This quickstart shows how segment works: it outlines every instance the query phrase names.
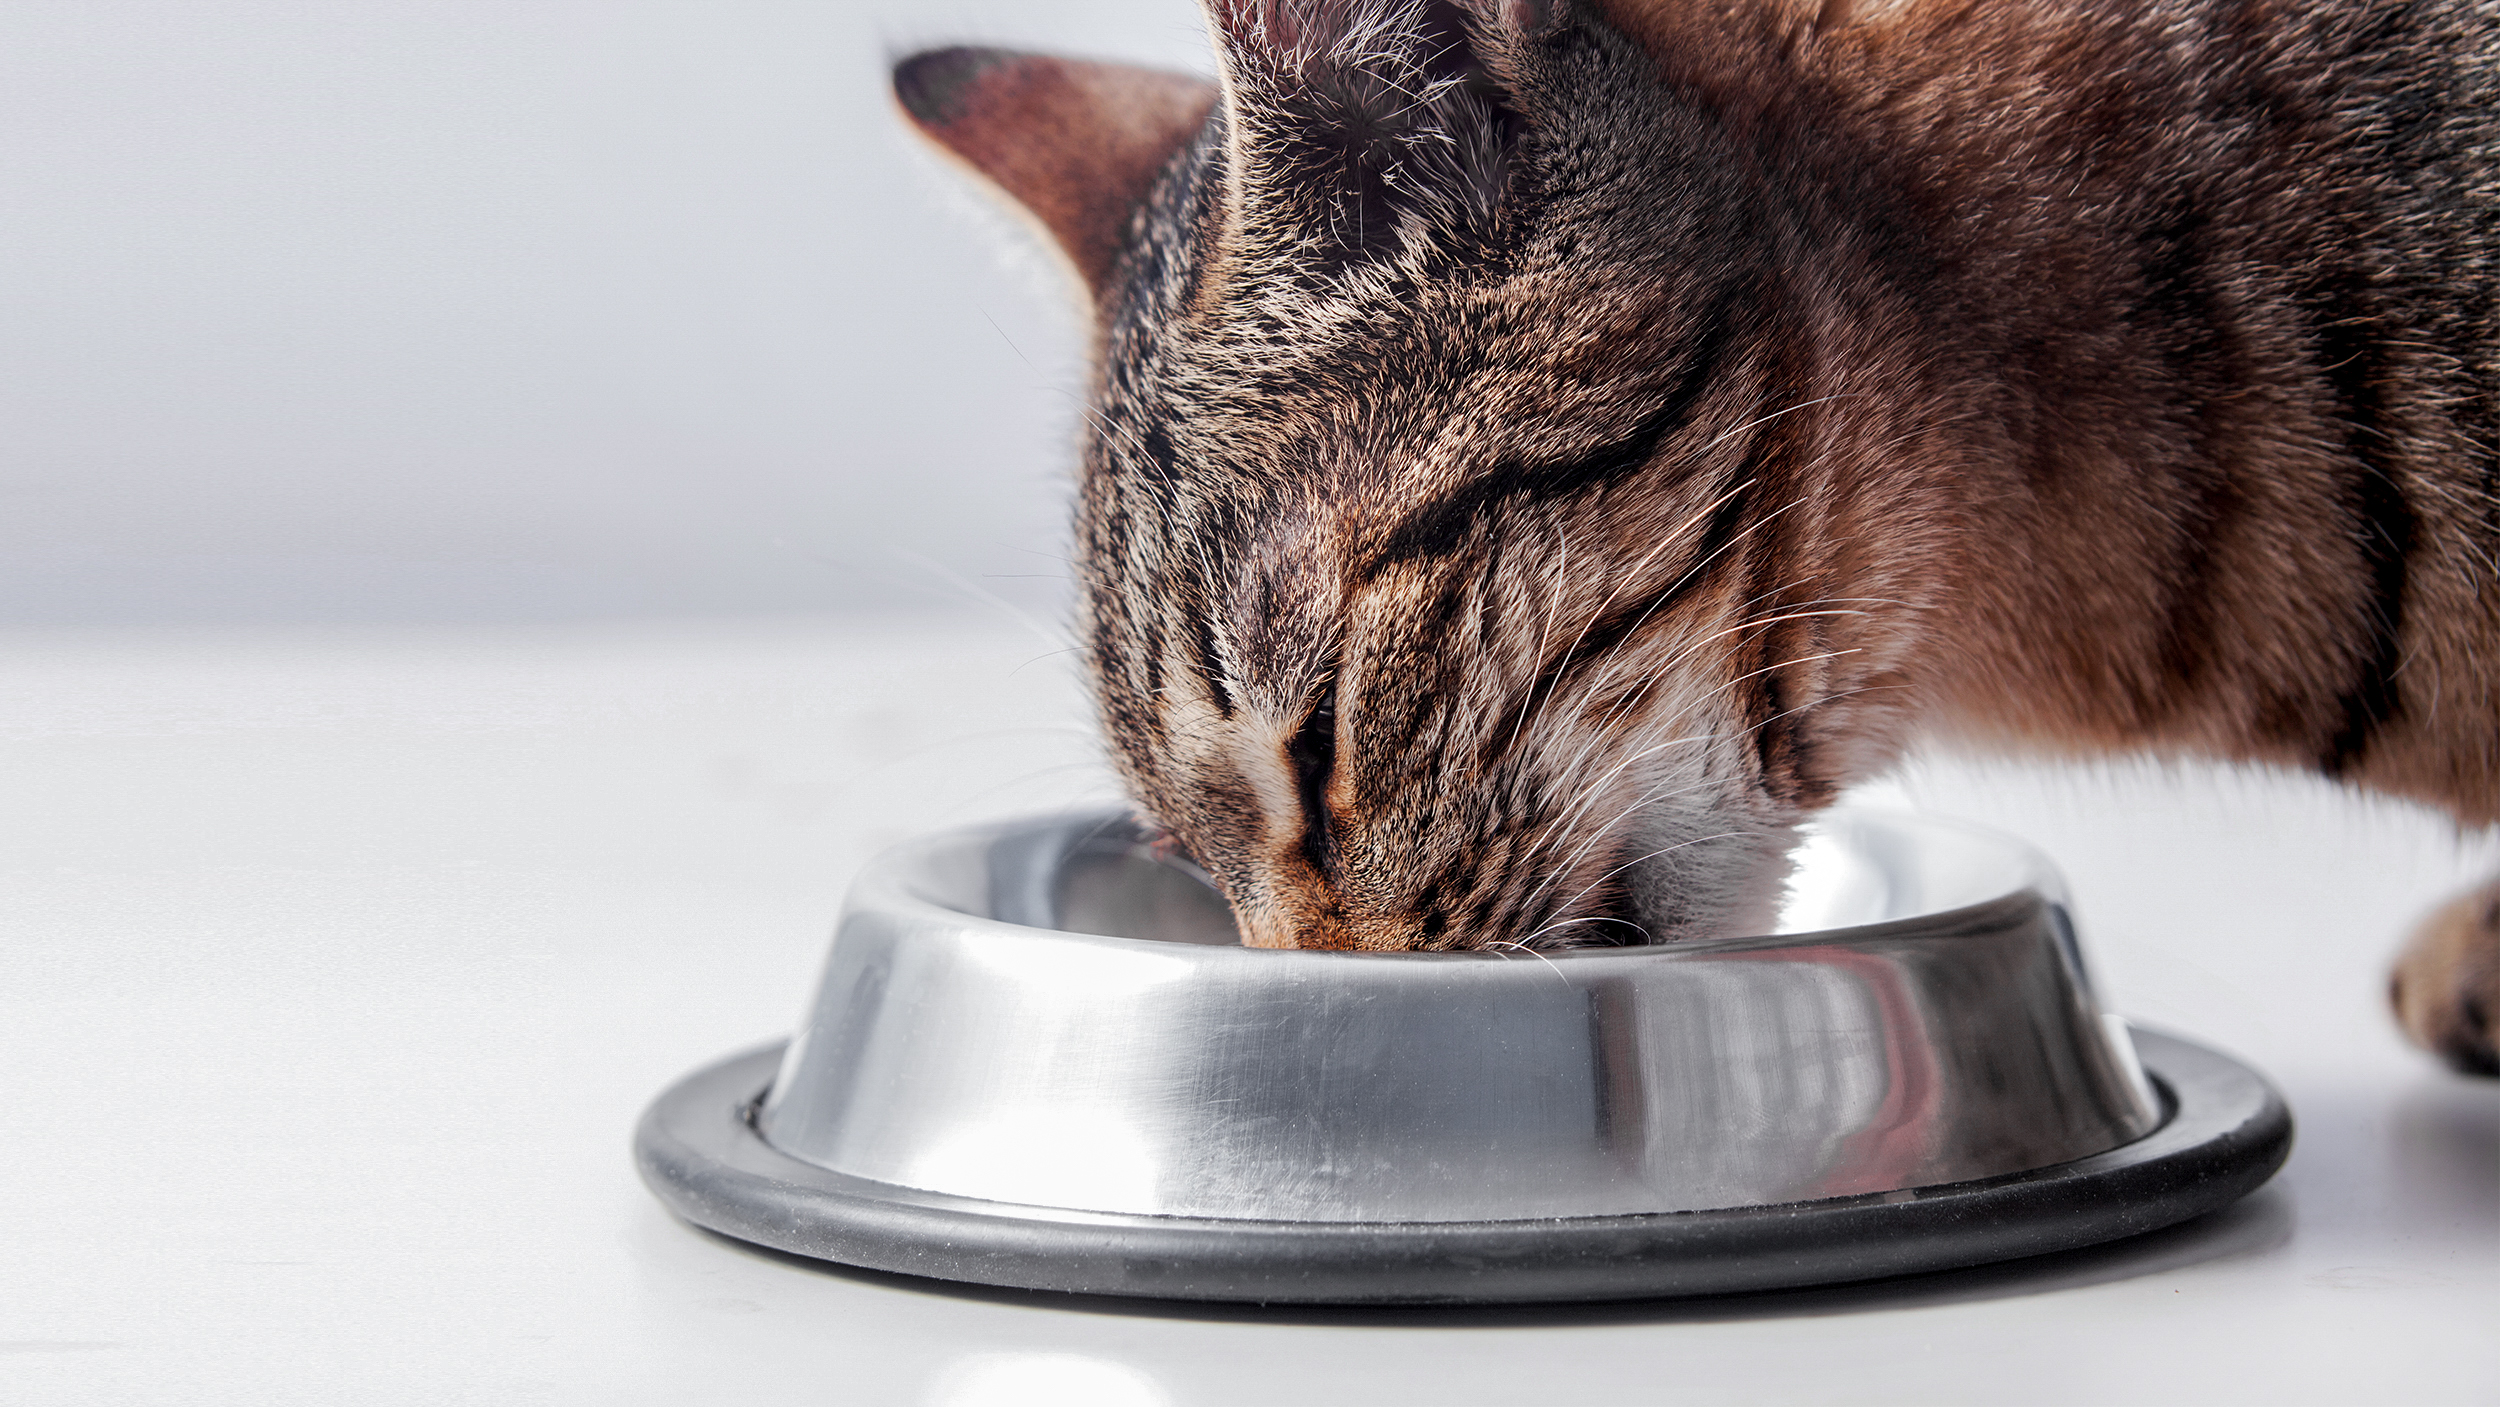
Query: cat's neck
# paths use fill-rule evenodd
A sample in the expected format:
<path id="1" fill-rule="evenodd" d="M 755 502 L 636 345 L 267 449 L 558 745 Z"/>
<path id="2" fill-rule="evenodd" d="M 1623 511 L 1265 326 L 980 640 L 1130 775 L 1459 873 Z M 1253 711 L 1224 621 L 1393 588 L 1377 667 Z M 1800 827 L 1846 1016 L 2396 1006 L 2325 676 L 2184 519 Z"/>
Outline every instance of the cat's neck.
<path id="1" fill-rule="evenodd" d="M 1917 401 L 1913 422 L 1833 407 L 1874 484 L 1924 476 L 1902 511 L 1957 516 L 1962 531 L 1929 535 L 1899 523 L 1943 586 L 1925 617 L 1922 688 L 1942 726 L 2063 750 L 2181 752 L 2302 767 L 2443 806 L 2471 824 L 2500 817 L 2500 522 L 2493 503 L 2492 317 L 2471 295 L 2500 248 L 2490 189 L 2488 83 L 2434 33 L 2363 38 L 2331 15 L 2259 31 L 2176 23 L 2202 6 L 2162 0 L 2149 5 L 1902 5 L 1828 36 L 1795 19 L 1698 38 L 1691 7 L 1625 7 L 1673 82 L 1708 83 L 1738 125 L 1749 113 L 1828 236 L 1815 253 L 1842 266 L 1793 274 L 1881 290 L 1830 304 L 1818 336 L 1914 371 L 1883 391 Z M 2384 112 L 2430 106 L 2448 128 L 2436 141 L 2394 129 Z M 2365 56 L 2383 112 L 2356 101 Z M 2404 92 L 2382 70 L 2410 47 Z"/>

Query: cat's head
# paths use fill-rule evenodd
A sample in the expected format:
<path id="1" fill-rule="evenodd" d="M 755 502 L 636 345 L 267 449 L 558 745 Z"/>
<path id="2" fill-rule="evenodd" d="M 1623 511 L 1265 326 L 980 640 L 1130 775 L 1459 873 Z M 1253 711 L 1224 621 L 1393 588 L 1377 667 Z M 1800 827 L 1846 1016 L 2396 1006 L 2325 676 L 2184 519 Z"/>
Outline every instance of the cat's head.
<path id="1" fill-rule="evenodd" d="M 1902 506 L 1832 479 L 1833 400 L 1881 393 L 1811 335 L 1837 291 L 1794 274 L 1810 220 L 1784 204 L 1737 119 L 1594 15 L 1561 0 L 1209 0 L 1221 83 L 997 51 L 943 50 L 903 64 L 897 90 L 914 120 L 1040 217 L 1092 290 L 1102 332 L 1077 527 L 1083 632 L 1110 750 L 1139 803 L 1221 881 L 1252 944 L 1385 949 L 1619 943 L 1745 926 L 1768 911 L 1791 825 L 1890 751 L 1907 584 L 1865 550 Z"/>

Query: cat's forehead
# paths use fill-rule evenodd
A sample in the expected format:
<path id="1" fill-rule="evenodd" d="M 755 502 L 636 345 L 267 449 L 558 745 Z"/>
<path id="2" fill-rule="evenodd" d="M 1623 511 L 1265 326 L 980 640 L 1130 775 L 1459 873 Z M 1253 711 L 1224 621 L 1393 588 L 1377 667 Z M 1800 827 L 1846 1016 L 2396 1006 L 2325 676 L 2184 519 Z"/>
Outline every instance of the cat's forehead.
<path id="1" fill-rule="evenodd" d="M 1166 324 L 1136 382 L 1135 412 L 1203 474 L 1238 472 L 1261 484 L 1280 476 L 1329 479 L 1335 492 L 1394 490 L 1396 480 L 1431 477 L 1489 457 L 1552 457 L 1616 436 L 1672 373 L 1654 353 L 1677 313 L 1660 289 L 1598 270 L 1527 269 L 1499 279 L 1429 284 L 1383 281 L 1305 291 L 1289 303 L 1269 294 Z"/>

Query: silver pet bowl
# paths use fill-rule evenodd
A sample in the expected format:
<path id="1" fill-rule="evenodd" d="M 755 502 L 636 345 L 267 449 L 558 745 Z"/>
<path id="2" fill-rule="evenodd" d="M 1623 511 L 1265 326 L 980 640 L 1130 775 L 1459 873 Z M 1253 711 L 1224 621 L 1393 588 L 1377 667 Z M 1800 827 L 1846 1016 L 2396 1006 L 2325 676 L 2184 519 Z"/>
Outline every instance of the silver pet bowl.
<path id="1" fill-rule="evenodd" d="M 1534 1300 L 1709 1292 L 1897 1274 L 2060 1249 L 2151 1229 L 2230 1202 L 2265 1180 L 2288 1150 L 2289 1115 L 2254 1073 L 2190 1042 L 2129 1030 L 2100 1009 L 2053 869 L 2006 838 L 1930 819 L 1839 811 L 1809 833 L 1776 936 L 1562 953 L 1357 954 L 1243 949 L 1220 897 L 1190 867 L 1162 859 L 1117 815 L 1054 818 L 953 833 L 891 851 L 855 884 L 813 1009 L 794 1041 L 698 1071 L 655 1102 L 636 1140 L 645 1180 L 686 1219 L 746 1240 L 853 1265 L 1001 1285 L 1184 1298 L 1330 1302 Z"/>

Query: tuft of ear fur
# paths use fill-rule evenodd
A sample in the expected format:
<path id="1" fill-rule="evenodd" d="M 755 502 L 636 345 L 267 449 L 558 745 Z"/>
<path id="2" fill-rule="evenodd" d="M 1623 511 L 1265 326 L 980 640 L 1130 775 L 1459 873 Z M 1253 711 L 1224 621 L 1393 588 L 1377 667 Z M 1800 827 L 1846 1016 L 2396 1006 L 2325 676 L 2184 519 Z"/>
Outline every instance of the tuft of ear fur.
<path id="1" fill-rule="evenodd" d="M 920 130 L 1002 190 L 1045 227 L 1092 291 L 1102 294 L 1133 212 L 1146 200 L 1161 169 L 1204 125 L 1218 92 L 1204 79 L 1159 70 L 983 48 L 951 48 L 917 54 L 896 66 L 893 82 L 897 101 Z"/>
<path id="2" fill-rule="evenodd" d="M 1423 248 L 1467 254 L 1494 242 L 1522 123 L 1489 57 L 1548 23 L 1561 0 L 1479 0 L 1475 8 L 1441 0 L 1207 0 L 1207 20 L 1224 56 L 1231 184 L 1243 229 L 1278 255 L 1331 269 Z"/>

